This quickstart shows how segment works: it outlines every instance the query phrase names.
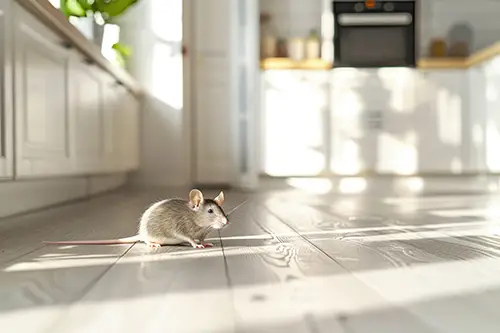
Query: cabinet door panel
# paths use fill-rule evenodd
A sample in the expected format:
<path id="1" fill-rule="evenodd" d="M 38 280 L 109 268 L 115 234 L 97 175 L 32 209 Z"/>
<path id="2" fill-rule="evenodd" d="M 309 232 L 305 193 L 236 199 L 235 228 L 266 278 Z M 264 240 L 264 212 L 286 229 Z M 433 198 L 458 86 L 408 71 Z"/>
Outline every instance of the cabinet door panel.
<path id="1" fill-rule="evenodd" d="M 120 116 L 121 111 L 122 96 L 120 96 L 120 87 L 112 78 L 106 75 L 103 75 L 103 90 L 104 94 L 103 99 L 103 151 L 105 163 L 105 169 L 109 171 L 120 171 L 125 167 L 120 154 L 120 145 L 124 132 L 122 123 L 124 123 Z"/>
<path id="2" fill-rule="evenodd" d="M 18 177 L 63 174 L 74 172 L 71 166 L 71 153 L 69 147 L 69 118 L 67 92 L 67 74 L 69 59 L 68 52 L 54 43 L 55 35 L 22 10 L 18 8 L 15 32 L 16 43 L 15 52 L 15 76 L 16 144 L 16 171 Z"/>
<path id="3" fill-rule="evenodd" d="M 118 124 L 116 136 L 118 139 L 117 146 L 119 146 L 121 166 L 123 170 L 127 171 L 136 170 L 139 165 L 139 104 L 136 98 L 129 92 L 125 89 L 121 87 L 119 94 L 121 105 L 117 113 L 116 124 Z"/>
<path id="4" fill-rule="evenodd" d="M 415 139 L 418 150 L 418 171 L 425 173 L 458 173 L 462 172 L 466 164 L 463 158 L 465 149 L 462 140 L 463 113 L 468 102 L 464 99 L 466 86 L 465 82 L 466 76 L 465 72 L 461 70 L 449 70 L 447 71 L 436 71 L 420 72 L 416 88 L 416 98 L 417 104 L 413 121 L 414 132 L 421 134 Z"/>
<path id="5" fill-rule="evenodd" d="M 90 66 L 82 64 L 75 64 L 71 69 L 71 102 L 74 114 L 75 142 L 75 166 L 80 172 L 89 173 L 103 171 L 104 167 L 103 123 L 102 84 L 99 76 L 95 69 Z"/>

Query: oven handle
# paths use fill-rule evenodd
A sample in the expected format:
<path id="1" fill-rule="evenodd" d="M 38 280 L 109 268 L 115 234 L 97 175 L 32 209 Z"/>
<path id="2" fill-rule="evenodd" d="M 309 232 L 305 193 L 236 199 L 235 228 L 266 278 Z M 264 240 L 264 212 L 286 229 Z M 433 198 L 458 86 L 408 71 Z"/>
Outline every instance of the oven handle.
<path id="1" fill-rule="evenodd" d="M 358 26 L 363 25 L 367 25 L 371 26 L 376 25 L 411 25 L 413 17 L 410 13 L 369 13 L 349 14 L 345 13 L 338 15 L 338 20 L 339 24 L 345 26 L 354 25 Z"/>

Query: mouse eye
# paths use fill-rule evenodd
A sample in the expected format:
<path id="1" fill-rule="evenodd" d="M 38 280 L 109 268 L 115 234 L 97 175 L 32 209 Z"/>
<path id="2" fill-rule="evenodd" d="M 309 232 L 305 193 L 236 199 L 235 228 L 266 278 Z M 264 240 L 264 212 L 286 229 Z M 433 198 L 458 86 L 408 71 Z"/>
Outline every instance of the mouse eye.
<path id="1" fill-rule="evenodd" d="M 208 213 L 211 213 L 209 214 L 213 213 L 213 209 L 208 209 Z"/>

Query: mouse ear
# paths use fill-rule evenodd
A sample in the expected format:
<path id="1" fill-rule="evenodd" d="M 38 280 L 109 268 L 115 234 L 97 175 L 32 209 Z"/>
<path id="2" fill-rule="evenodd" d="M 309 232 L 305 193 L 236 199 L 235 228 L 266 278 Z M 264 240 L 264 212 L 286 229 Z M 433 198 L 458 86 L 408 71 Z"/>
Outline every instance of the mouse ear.
<path id="1" fill-rule="evenodd" d="M 222 190 L 214 200 L 219 206 L 222 206 L 224 202 L 224 200 L 225 200 L 223 191 Z"/>
<path id="2" fill-rule="evenodd" d="M 189 196 L 189 200 L 192 205 L 194 209 L 198 209 L 199 207 L 203 202 L 203 195 L 201 191 L 197 189 L 194 189 L 190 191 Z"/>

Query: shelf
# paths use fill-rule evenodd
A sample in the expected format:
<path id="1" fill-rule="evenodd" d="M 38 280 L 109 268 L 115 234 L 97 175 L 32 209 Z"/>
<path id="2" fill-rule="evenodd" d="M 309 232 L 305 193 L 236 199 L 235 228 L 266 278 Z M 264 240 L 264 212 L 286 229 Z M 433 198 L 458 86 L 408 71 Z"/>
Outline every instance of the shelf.
<path id="1" fill-rule="evenodd" d="M 265 70 L 287 70 L 291 69 L 300 70 L 328 70 L 332 68 L 332 63 L 326 61 L 322 59 L 310 59 L 299 61 L 294 61 L 288 58 L 268 58 L 261 61 L 261 68 Z"/>
<path id="2" fill-rule="evenodd" d="M 465 69 L 469 67 L 468 58 L 456 58 L 446 57 L 444 58 L 425 58 L 418 60 L 417 67 L 419 69 Z"/>

